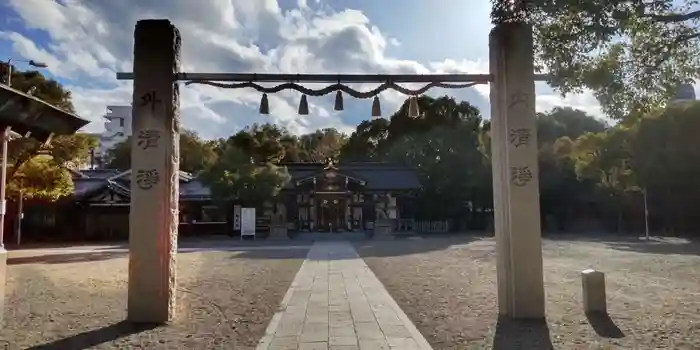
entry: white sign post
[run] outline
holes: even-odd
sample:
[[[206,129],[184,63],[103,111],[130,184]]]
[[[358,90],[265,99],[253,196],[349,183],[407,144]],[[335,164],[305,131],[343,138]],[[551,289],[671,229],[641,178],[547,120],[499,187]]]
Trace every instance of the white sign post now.
[[[246,236],[252,236],[255,240],[256,228],[256,213],[255,208],[240,208],[240,226],[241,234],[240,232],[241,240]]]

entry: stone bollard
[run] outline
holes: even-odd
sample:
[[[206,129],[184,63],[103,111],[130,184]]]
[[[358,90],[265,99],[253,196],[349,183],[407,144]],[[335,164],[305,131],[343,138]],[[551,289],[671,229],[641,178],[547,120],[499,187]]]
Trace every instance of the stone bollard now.
[[[603,272],[597,271],[592,269],[588,269],[581,272],[583,294],[583,305],[585,313],[607,313],[606,295],[605,286],[605,276]]]

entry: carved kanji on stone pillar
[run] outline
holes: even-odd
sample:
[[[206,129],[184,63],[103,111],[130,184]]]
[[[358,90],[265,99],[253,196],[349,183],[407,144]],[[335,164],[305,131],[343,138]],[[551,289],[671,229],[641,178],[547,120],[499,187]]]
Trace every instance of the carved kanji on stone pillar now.
[[[173,320],[175,309],[177,235],[178,231],[179,109],[179,91],[173,75],[179,71],[181,38],[178,30],[167,20],[142,20],[137,23],[134,36],[134,74],[131,173],[131,193],[129,249],[128,320],[135,322],[164,323]]]
[[[506,23],[495,26],[490,35],[490,69],[494,79],[491,85],[491,119],[495,225],[497,244],[497,270],[499,313],[516,318],[539,319],[545,316],[539,199],[534,76],[532,27],[521,23]]]

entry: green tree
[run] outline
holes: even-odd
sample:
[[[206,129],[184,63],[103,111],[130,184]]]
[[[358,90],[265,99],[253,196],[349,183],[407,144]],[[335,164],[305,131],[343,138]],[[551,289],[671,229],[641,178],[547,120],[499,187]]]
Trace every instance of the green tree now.
[[[380,117],[379,119],[365,120],[358,125],[355,132],[352,133],[341,149],[340,158],[344,161],[368,161],[372,160],[376,161],[382,158],[382,154],[379,148],[380,143],[385,140],[388,134],[389,120]]]
[[[419,96],[418,101],[420,113],[419,117],[408,117],[409,99],[405,101],[398,111],[391,116],[389,120],[382,118],[362,122],[351,135],[341,150],[341,158],[345,160],[362,161],[381,161],[392,147],[393,143],[407,135],[411,135],[428,132],[434,128],[441,127],[458,126],[463,122],[480,116],[479,110],[465,101],[458,102],[452,97],[445,96],[437,98],[426,96]]]
[[[196,174],[210,167],[215,163],[217,156],[214,149],[210,143],[200,138],[200,137],[196,132],[189,130],[183,130],[180,135],[180,169],[183,171]]]
[[[232,139],[222,150],[215,164],[202,173],[202,179],[210,188],[214,197],[220,200],[237,199],[249,205],[259,206],[266,200],[274,198],[290,179],[286,167],[276,165],[272,163],[252,163],[248,154],[233,144]]]
[[[480,120],[476,119],[469,123],[465,123],[456,127],[437,127],[426,133],[407,135],[394,143],[387,156],[390,162],[403,163],[416,169],[422,186],[418,198],[421,215],[436,219],[456,218],[465,219],[464,215],[470,213],[469,208],[476,209],[490,208],[492,204],[491,177],[490,165],[486,156],[481,150],[479,136],[481,129]]]
[[[282,142],[284,138],[289,136],[289,132],[285,129],[272,124],[255,124],[242,130],[230,137],[227,142],[244,152],[257,163],[278,163],[285,157],[285,147]]]
[[[603,121],[589,115],[584,111],[567,107],[556,107],[546,113],[537,113],[537,121],[538,141],[539,145],[551,144],[561,137],[567,137],[572,140],[576,139],[580,136],[589,132],[596,133],[605,131],[608,127]]]
[[[15,171],[21,168],[22,165],[39,154],[50,154],[54,164],[71,168],[75,168],[89,160],[90,153],[90,149],[96,147],[98,140],[93,135],[78,133],[71,135],[61,135],[53,138],[48,145],[44,145],[32,138],[20,138],[12,140],[8,144],[8,178],[12,177]]]
[[[524,19],[534,24],[536,57],[541,69],[549,71],[555,77],[551,84],[562,93],[579,92],[586,88],[592,89],[602,106],[605,113],[614,118],[621,119],[631,116],[638,116],[665,104],[680,83],[689,83],[698,76],[700,70],[699,25],[700,13],[695,0],[541,0],[525,1],[493,0],[492,20],[501,23],[516,19]]]
[[[57,166],[54,159],[50,156],[46,155],[39,155],[24,163],[16,173],[14,178],[8,184],[7,193],[8,197],[16,198],[21,190],[24,198],[29,199],[54,201],[62,197],[67,196],[72,194],[74,188],[71,174],[69,170],[64,167]]]
[[[576,215],[577,209],[591,199],[590,194],[594,187],[594,180],[576,177],[575,163],[571,156],[577,139],[581,136],[588,133],[599,133],[606,130],[606,124],[582,111],[570,108],[561,108],[557,107],[546,113],[538,113],[537,123],[540,196],[541,213],[545,229],[550,230],[556,229],[560,230],[565,229],[572,216]]]
[[[700,140],[696,132],[700,127],[700,102],[691,102],[673,106],[659,113],[651,114],[639,120],[635,128],[636,134],[632,141],[631,164],[637,183],[641,190],[647,191],[653,214],[660,220],[666,230],[680,232],[692,232],[700,228],[695,210],[700,204]]]
[[[444,97],[436,99],[427,97],[422,99],[422,115],[417,118],[408,118],[405,105],[391,118],[386,138],[380,141],[377,148],[383,153],[382,159],[394,163],[403,163],[417,170],[422,187],[417,194],[419,215],[425,218],[436,219],[454,219],[472,221],[476,219],[473,215],[476,209],[491,208],[492,202],[491,169],[482,138],[484,124],[477,110],[466,102],[456,102],[453,98]]]
[[[46,102],[69,112],[75,112],[71,98],[71,92],[63,87],[60,83],[55,80],[47,78],[37,71],[22,71],[16,70],[13,66],[11,85],[14,89],[25,92],[31,92],[32,95]]]
[[[624,214],[632,199],[639,191],[638,181],[632,167],[632,149],[636,132],[636,127],[620,124],[601,133],[589,133],[582,136],[577,140],[572,153],[572,157],[575,162],[575,170],[579,179],[587,179],[596,183],[599,196],[598,204],[604,212],[616,214],[617,231],[623,230]]]
[[[344,134],[333,128],[327,128],[318,130],[312,133],[303,135],[298,138],[298,149],[301,149],[299,160],[307,162],[322,162],[330,158],[335,159],[339,157],[341,149],[347,141],[348,137]]]
[[[100,161],[105,168],[116,169],[124,171],[131,168],[131,136],[124,141],[116,144],[110,149],[105,152]]]

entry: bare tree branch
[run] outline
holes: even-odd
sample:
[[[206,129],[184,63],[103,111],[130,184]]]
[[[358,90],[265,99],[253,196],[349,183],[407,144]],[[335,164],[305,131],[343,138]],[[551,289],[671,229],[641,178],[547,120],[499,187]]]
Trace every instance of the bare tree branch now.
[[[664,23],[681,22],[688,21],[688,20],[700,18],[700,10],[696,10],[691,12],[683,14],[669,14],[665,15],[649,14],[644,16],[658,22]]]

